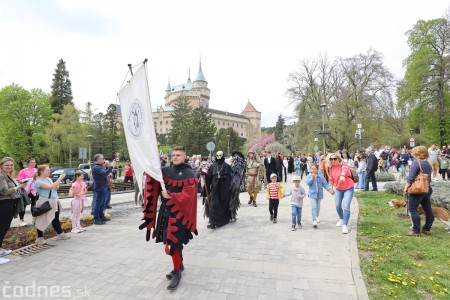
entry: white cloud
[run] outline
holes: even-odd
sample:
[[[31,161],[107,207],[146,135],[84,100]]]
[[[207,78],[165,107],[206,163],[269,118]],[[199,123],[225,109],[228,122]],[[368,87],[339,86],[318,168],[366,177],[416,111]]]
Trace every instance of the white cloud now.
[[[210,107],[239,113],[249,99],[263,115],[262,126],[272,126],[279,114],[288,115],[292,113],[285,95],[288,73],[297,69],[299,59],[316,56],[326,51],[330,57],[355,55],[372,48],[384,54],[386,64],[398,78],[404,74],[400,63],[408,54],[405,33],[420,19],[440,18],[448,8],[448,1],[435,0],[432,5],[424,1],[291,1],[287,0],[269,1],[108,1],[33,1],[18,0],[0,2],[0,37],[3,42],[0,50],[0,88],[14,82],[28,89],[37,87],[49,92],[54,70],[59,59],[65,59],[69,71],[76,105],[81,108],[89,100],[103,112],[110,103],[116,103],[116,95],[127,71],[127,63],[135,64],[149,58],[150,89],[153,106],[163,104],[164,91],[169,77],[172,84],[184,83],[191,67],[191,79],[196,77],[200,53],[204,73],[211,90]]]

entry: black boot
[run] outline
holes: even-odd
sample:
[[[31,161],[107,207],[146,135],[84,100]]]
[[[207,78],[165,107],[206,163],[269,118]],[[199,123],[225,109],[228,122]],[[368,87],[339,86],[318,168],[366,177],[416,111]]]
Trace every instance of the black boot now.
[[[254,200],[253,196],[252,198],[251,196],[250,199],[248,203],[250,206]]]
[[[177,271],[172,270],[170,273],[166,274],[166,278],[169,280],[171,280],[173,276],[173,273]],[[182,262],[180,266],[180,271],[183,272],[184,270],[184,266]]]
[[[257,207],[257,205],[255,200],[253,200],[253,206],[256,207]]]
[[[172,273],[172,277],[170,282],[168,286],[167,287],[168,290],[175,290],[179,284],[181,280],[181,271],[177,271]]]

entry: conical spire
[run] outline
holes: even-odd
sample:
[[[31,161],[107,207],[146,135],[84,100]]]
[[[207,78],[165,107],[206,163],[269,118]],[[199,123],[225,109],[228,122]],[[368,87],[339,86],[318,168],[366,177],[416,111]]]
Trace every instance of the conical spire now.
[[[199,70],[197,75],[195,81],[203,81],[207,82],[206,81],[205,77],[202,71],[201,65],[201,61],[200,60],[199,66]]]
[[[168,84],[165,91],[168,92],[172,91],[171,90],[170,80],[169,82],[168,80]]]

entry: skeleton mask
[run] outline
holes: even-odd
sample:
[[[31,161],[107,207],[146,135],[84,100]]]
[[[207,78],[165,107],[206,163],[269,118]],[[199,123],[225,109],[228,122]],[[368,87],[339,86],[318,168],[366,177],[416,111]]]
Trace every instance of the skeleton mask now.
[[[223,152],[222,151],[218,151],[216,154],[216,158],[219,160],[222,159],[223,155]]]

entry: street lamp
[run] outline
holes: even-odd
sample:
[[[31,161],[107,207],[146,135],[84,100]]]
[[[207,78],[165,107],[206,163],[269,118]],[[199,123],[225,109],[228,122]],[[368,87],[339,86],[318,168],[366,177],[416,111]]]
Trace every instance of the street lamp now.
[[[230,156],[230,150],[229,152],[230,148],[229,150],[230,144],[230,135],[227,135],[228,145],[227,157],[228,156]]]
[[[319,106],[322,116],[322,131],[323,149],[324,156],[326,152],[325,135],[323,132],[325,131],[325,124],[324,116],[326,105],[327,104],[323,103]]]
[[[89,157],[88,160],[89,168],[91,165],[91,143],[93,136],[94,135],[88,135],[86,136],[89,142],[89,155],[88,153]]]

